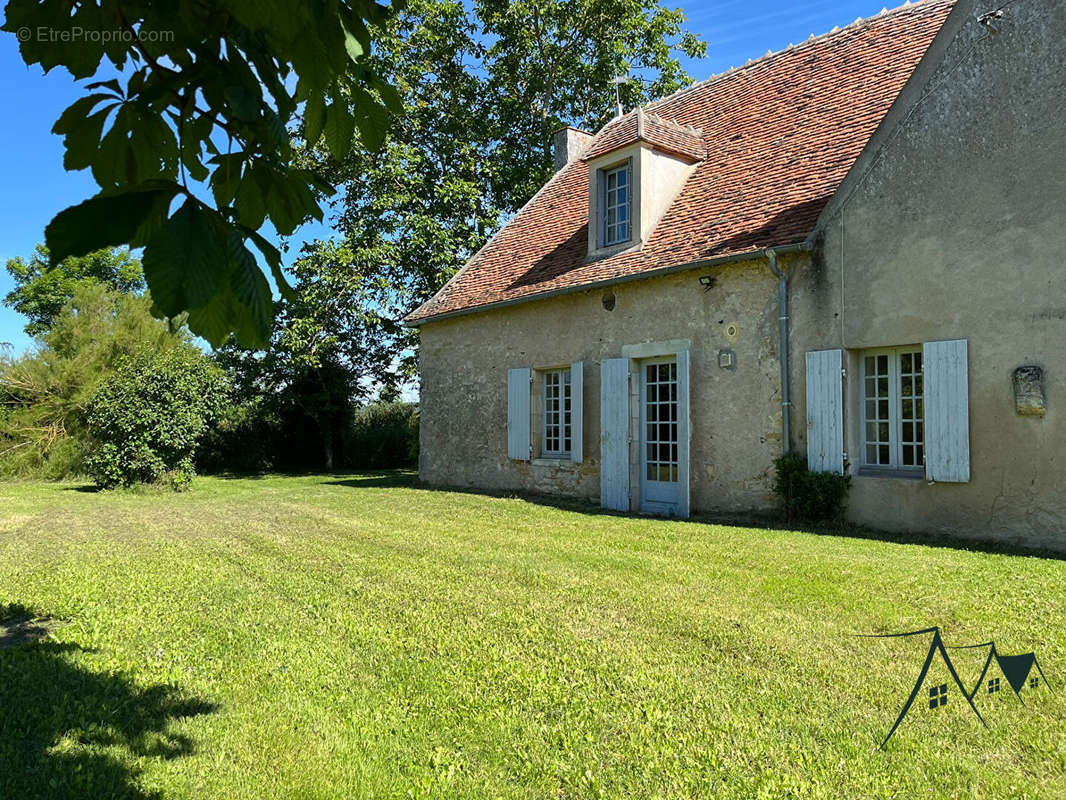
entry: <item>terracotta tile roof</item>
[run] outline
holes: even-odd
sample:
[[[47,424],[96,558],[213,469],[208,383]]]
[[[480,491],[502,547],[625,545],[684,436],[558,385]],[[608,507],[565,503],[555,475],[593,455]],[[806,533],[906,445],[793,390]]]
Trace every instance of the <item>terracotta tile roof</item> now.
[[[706,147],[700,129],[685,125],[639,109],[614,121],[604,127],[581,158],[588,161],[638,141],[643,141],[655,148],[685,157],[692,161],[702,160],[706,154]]]
[[[812,231],[819,214],[868,141],[951,10],[954,0],[924,0],[853,24],[714,77],[646,106],[643,117],[669,121],[655,127],[691,126],[701,131],[706,154],[641,249],[591,261],[587,259],[588,167],[580,158],[560,170],[441,291],[406,318],[412,324],[442,315],[628,277],[705,258],[733,255],[804,240]],[[638,113],[633,112],[603,128],[585,152],[590,155],[636,134]]]

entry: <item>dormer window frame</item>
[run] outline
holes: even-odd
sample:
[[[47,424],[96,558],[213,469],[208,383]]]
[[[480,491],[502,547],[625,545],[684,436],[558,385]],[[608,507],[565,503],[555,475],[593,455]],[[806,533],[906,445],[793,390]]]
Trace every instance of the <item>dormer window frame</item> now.
[[[630,157],[598,169],[600,224],[600,248],[609,248],[630,243],[633,238],[633,210],[634,206],[633,157]],[[619,218],[618,210],[623,210],[624,219]],[[619,200],[619,195],[623,195],[625,200]],[[611,219],[612,211],[615,212],[614,220]],[[615,183],[612,187],[612,177]]]

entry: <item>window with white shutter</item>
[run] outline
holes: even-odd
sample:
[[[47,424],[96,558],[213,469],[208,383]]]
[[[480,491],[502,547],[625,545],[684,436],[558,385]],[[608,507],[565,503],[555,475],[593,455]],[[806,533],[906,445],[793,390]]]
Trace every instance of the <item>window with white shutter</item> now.
[[[844,461],[843,414],[843,351],[839,349],[813,351],[806,353],[806,399],[808,468],[813,471],[843,474]]]
[[[507,444],[509,459],[528,461],[531,456],[531,371],[528,367],[508,370],[507,391]]]
[[[970,478],[968,362],[968,345],[966,340],[926,342],[923,346],[923,364],[925,372],[925,466],[927,480],[941,482],[968,482]]]

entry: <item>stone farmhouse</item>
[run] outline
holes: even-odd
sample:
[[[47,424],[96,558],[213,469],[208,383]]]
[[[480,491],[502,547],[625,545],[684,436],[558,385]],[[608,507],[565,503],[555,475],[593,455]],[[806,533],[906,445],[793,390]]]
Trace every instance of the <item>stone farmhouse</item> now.
[[[848,517],[883,529],[943,532],[1066,549],[1066,47],[1066,15],[1057,0],[921,0],[791,46],[617,117],[595,134],[567,128],[555,135],[556,174],[439,293],[407,317],[421,338],[421,478],[429,484],[550,493],[591,499],[610,509],[671,515],[760,511],[772,508],[773,461],[786,449],[805,454],[811,469],[852,474]]]

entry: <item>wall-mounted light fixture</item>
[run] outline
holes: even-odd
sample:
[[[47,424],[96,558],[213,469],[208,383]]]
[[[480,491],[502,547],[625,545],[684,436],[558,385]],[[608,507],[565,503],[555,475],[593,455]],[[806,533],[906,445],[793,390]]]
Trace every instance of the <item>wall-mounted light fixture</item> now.
[[[700,276],[699,281],[700,285],[704,287],[707,292],[715,285],[716,279],[714,276],[708,275],[703,275],[705,276]]]

